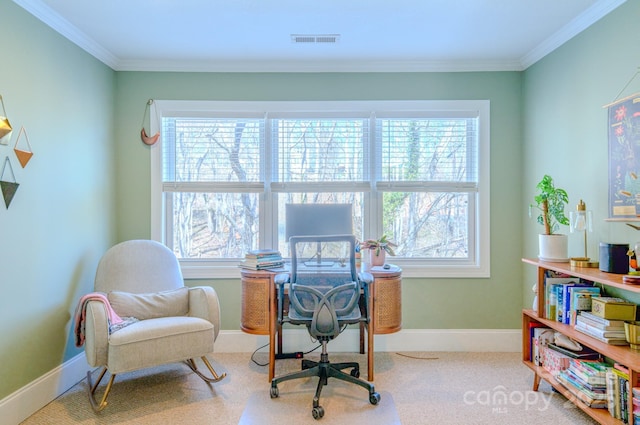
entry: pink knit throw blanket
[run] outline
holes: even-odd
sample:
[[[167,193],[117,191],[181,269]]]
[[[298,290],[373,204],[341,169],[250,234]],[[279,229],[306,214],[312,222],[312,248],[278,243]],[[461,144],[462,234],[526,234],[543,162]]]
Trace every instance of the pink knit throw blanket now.
[[[75,315],[75,322],[74,326],[75,342],[76,347],[80,347],[84,344],[85,336],[85,330],[86,308],[89,301],[98,301],[104,303],[108,317],[110,333],[112,326],[123,323],[124,321],[112,308],[105,294],[97,292],[92,292],[81,297],[76,308]]]

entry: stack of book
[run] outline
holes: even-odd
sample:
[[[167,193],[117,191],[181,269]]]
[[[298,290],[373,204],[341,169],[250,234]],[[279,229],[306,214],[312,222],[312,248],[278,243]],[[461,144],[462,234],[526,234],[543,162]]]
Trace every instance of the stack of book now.
[[[560,372],[555,378],[578,399],[590,407],[607,409],[608,405],[608,397],[606,375],[610,369],[605,363],[594,361],[574,359],[570,359],[568,368]]]
[[[261,250],[257,250],[249,251],[239,265],[242,268],[254,270],[263,270],[283,267],[284,261],[279,250],[263,249]]]
[[[603,342],[614,345],[628,345],[625,335],[624,324],[624,320],[615,320],[602,318],[590,312],[583,311],[577,315],[575,329]]]

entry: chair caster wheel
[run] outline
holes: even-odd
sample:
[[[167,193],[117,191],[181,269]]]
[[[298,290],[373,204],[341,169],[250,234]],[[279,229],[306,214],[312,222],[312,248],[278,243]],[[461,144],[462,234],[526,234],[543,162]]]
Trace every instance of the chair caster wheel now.
[[[273,398],[278,398],[279,394],[279,390],[276,386],[272,386],[270,389],[270,396],[273,400]]]
[[[324,415],[324,411],[323,407],[319,406],[312,408],[312,414],[313,418],[317,420],[322,418]]]
[[[352,377],[359,378],[360,376],[360,370],[355,368],[351,370],[350,374]]]
[[[374,392],[369,395],[369,400],[370,404],[375,405],[377,405],[379,402],[381,398],[379,393],[375,392]]]

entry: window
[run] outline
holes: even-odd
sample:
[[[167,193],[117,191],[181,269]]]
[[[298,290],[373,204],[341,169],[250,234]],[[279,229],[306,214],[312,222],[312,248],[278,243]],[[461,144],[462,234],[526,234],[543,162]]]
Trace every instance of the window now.
[[[399,245],[394,262],[402,267],[404,276],[488,277],[489,270],[489,101],[301,102],[221,102],[155,101],[151,132],[161,130],[160,142],[152,147],[152,237],[168,245],[179,256],[186,277],[214,277],[237,276],[237,264],[247,250],[265,247],[276,247],[286,256],[289,250],[284,237],[284,206],[288,203],[352,203],[354,213],[354,233],[358,239],[387,235]]]

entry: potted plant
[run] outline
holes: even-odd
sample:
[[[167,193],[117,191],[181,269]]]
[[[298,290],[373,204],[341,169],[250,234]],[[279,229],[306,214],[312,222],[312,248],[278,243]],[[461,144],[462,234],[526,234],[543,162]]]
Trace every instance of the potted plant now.
[[[385,262],[386,254],[393,256],[395,256],[394,248],[397,248],[397,244],[391,242],[385,234],[380,239],[369,239],[362,242],[360,244],[361,249],[369,249],[370,255],[370,262],[371,266],[382,266]]]
[[[564,262],[568,261],[568,235],[556,233],[561,225],[569,225],[569,220],[566,216],[564,210],[569,201],[567,192],[563,189],[555,187],[553,180],[549,175],[545,175],[536,187],[539,192],[534,198],[536,205],[530,204],[530,216],[532,208],[537,208],[540,212],[537,218],[537,222],[543,226],[544,231],[539,236],[539,258],[547,261]]]

